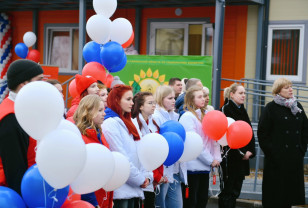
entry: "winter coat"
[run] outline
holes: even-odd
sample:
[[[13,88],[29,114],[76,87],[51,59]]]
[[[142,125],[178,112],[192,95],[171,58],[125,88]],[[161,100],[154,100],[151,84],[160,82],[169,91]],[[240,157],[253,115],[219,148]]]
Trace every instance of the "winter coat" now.
[[[291,207],[291,205],[301,205],[305,204],[304,172],[303,171],[303,159],[307,148],[308,130],[308,124],[307,117],[300,103],[297,105],[303,111],[294,115],[292,114],[290,108],[279,105],[272,101],[266,105],[259,120],[258,129],[258,138],[260,146],[265,155],[264,162],[264,166],[262,190],[262,197],[263,207],[267,208],[268,207]]]
[[[114,199],[123,199],[140,198],[144,198],[143,190],[140,186],[144,183],[145,179],[149,177],[148,173],[143,167],[139,160],[137,153],[137,145],[138,141],[134,141],[132,133],[130,134],[126,126],[122,120],[118,117],[110,117],[104,121],[102,125],[102,130],[105,137],[110,147],[110,150],[119,152],[126,156],[130,163],[130,174],[128,179],[126,183],[119,188],[114,191]],[[151,182],[154,178],[149,178]]]
[[[184,163],[176,162],[176,163],[170,166],[164,166],[164,173],[167,177],[169,182],[172,183],[174,182],[173,174],[177,173],[176,167],[174,166],[179,166],[180,170],[180,176],[182,181],[186,184],[187,184],[187,171],[186,164]],[[154,112],[153,117],[159,127],[164,123],[167,121],[172,120],[178,121],[179,115],[173,111],[169,112],[162,108],[158,106],[157,106]]]
[[[244,155],[249,150],[252,154],[251,158],[255,156],[255,139],[253,134],[250,143],[245,146],[239,149],[230,149],[227,155],[227,173],[230,172],[238,174],[241,174],[244,178],[244,176],[248,176],[250,173],[249,160],[242,160],[243,156],[242,154],[241,156],[240,150]],[[227,100],[222,108],[222,112],[228,117],[232,117],[235,121],[240,120],[247,122],[251,127],[251,123],[246,110],[243,104],[238,107],[232,100]],[[225,148],[227,147],[224,148],[225,150],[229,147]]]
[[[112,208],[113,200],[113,192],[107,192],[103,189],[100,189],[95,192],[96,199],[98,203],[98,205],[102,208]],[[109,146],[103,134],[100,134],[100,139],[99,141],[98,136],[95,130],[93,129],[87,129],[86,132],[88,135],[89,136],[83,135],[81,136],[86,144],[95,143],[101,144],[109,148]]]
[[[217,160],[217,161],[221,162],[221,159],[220,148],[217,142],[205,135],[202,129],[202,124],[192,112],[186,111],[181,117],[179,121],[183,126],[184,127],[186,132],[192,131],[200,135],[203,141],[203,149],[201,153],[196,159],[186,162],[187,168],[187,170],[192,171],[210,171],[213,160]],[[199,108],[196,112],[197,116],[198,114],[199,119],[201,119],[201,111]]]

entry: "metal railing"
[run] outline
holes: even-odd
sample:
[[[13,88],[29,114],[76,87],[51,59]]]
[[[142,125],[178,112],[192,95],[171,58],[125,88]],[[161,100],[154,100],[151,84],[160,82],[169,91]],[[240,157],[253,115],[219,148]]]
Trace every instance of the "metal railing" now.
[[[76,77],[74,76],[64,82],[62,84],[63,88],[65,87],[66,90],[65,93],[66,91],[65,96],[65,108],[67,109],[68,100],[72,99],[71,95],[70,97],[69,94],[69,85],[70,81],[71,81]]]

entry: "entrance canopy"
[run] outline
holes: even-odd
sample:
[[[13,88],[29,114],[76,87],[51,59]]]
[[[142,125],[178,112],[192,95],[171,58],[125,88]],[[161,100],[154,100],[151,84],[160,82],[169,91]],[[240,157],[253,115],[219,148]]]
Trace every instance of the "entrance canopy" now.
[[[0,11],[3,12],[14,11],[37,10],[54,10],[79,9],[79,0],[52,0],[48,1],[44,0],[0,0]],[[137,8],[172,7],[180,7],[203,6],[214,6],[216,1],[214,0],[117,0],[118,4],[117,8]],[[250,5],[263,4],[263,0],[226,0],[226,5]],[[92,0],[85,0],[87,9],[91,9],[93,8],[92,4]]]

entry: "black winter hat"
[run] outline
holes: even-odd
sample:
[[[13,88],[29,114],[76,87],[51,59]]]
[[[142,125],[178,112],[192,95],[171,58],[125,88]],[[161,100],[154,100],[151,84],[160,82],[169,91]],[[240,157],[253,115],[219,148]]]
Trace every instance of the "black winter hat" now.
[[[12,90],[16,89],[17,86],[22,83],[29,80],[38,75],[43,74],[43,70],[41,66],[37,63],[33,61],[25,59],[20,59],[11,63],[8,69],[7,74],[7,78],[8,88]]]

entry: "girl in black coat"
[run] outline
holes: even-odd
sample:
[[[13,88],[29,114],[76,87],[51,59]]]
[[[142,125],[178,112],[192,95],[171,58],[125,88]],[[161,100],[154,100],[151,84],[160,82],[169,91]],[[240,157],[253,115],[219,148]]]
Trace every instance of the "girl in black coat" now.
[[[239,149],[230,149],[228,146],[224,147],[223,161],[222,161],[221,165],[223,172],[223,187],[219,196],[219,208],[234,208],[236,204],[236,200],[239,196],[241,191],[243,181],[245,177],[250,174],[249,163],[250,158],[254,157],[255,153],[255,140],[253,135],[249,144]],[[231,117],[235,120],[241,120],[247,122],[251,126],[250,120],[246,111],[243,104],[245,101],[245,88],[241,85],[235,83],[228,87],[225,91],[225,96],[226,98],[225,103],[221,110],[227,117]]]
[[[272,91],[274,96],[274,100],[267,104],[263,111],[259,120],[258,131],[258,138],[260,146],[263,151],[265,156],[264,161],[264,167],[262,189],[262,202],[264,208],[278,207],[281,208],[289,208],[293,205],[301,205],[305,204],[304,174],[303,159],[307,148],[308,130],[308,126],[307,117],[302,106],[293,96],[292,82],[284,78],[279,78],[274,82]]]

